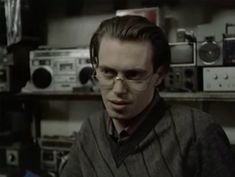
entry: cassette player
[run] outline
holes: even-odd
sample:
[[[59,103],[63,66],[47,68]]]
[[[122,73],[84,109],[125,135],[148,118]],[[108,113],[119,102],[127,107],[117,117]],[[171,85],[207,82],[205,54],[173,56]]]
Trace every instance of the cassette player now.
[[[35,50],[30,52],[30,74],[31,78],[30,83],[31,83],[30,87],[31,91],[73,91],[74,88],[85,87],[93,88],[94,84],[91,77],[93,71],[92,66],[90,62],[89,49],[87,48],[80,48],[78,49],[55,49]]]

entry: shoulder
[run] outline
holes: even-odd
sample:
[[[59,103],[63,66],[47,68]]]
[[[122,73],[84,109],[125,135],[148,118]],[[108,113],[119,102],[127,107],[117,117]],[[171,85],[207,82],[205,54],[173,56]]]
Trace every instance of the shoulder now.
[[[171,121],[175,124],[176,128],[177,131],[188,132],[190,132],[198,136],[200,136],[200,134],[213,125],[218,125],[213,118],[212,115],[209,114],[197,108],[191,107],[186,105],[174,104],[170,106],[167,113],[171,119]]]
[[[96,134],[103,129],[104,124],[105,120],[105,115],[106,115],[105,111],[101,110],[103,111],[96,112],[91,114],[88,118],[84,120],[80,129],[78,133],[78,139],[82,141],[83,140],[88,138],[91,137],[92,134]]]

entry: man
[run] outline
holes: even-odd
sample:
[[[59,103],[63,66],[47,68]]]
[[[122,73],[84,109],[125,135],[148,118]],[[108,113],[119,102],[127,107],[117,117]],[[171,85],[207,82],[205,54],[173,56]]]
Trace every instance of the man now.
[[[235,176],[234,169],[234,163],[229,142],[224,132],[220,126],[213,121],[209,115],[193,108],[176,105],[168,106],[159,95],[157,89],[168,71],[170,59],[170,49],[166,38],[162,30],[143,17],[137,16],[124,16],[122,17],[113,17],[102,22],[93,36],[90,43],[91,59],[99,85],[105,109],[89,117],[84,123],[79,133],[75,144],[70,154],[68,162],[63,171],[61,177],[195,177],[230,177]]]

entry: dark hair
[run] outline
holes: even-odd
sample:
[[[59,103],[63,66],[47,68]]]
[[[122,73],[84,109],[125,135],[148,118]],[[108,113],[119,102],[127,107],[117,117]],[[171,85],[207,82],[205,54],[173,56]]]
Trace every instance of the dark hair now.
[[[127,15],[125,16],[116,16],[109,19],[103,21],[93,35],[90,42],[90,52],[91,62],[93,67],[97,66],[99,61],[98,56],[101,39],[105,35],[121,40],[125,40],[138,41],[145,40],[151,42],[153,50],[153,64],[154,72],[160,66],[164,67],[165,71],[167,71],[169,67],[171,56],[167,38],[161,28],[150,22],[145,17],[133,15]]]

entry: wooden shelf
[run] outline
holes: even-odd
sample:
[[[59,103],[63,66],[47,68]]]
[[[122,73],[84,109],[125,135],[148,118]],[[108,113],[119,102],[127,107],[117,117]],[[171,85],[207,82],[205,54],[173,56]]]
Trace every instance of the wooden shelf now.
[[[167,100],[172,101],[217,101],[230,102],[234,102],[235,100],[235,92],[184,92],[160,92],[160,95]],[[35,92],[29,93],[21,93],[17,95],[24,97],[28,97],[37,99],[41,99],[70,100],[101,100],[101,95],[97,92]]]

